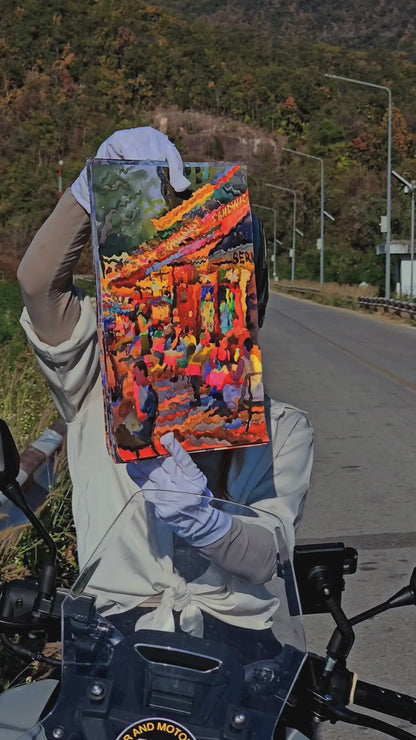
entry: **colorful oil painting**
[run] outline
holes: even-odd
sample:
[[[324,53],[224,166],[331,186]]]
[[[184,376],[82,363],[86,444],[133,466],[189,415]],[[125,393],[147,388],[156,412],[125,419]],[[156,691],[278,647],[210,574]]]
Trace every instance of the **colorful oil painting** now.
[[[187,163],[185,172],[192,185],[184,195],[177,194],[170,185],[166,163],[93,159],[88,164],[92,218],[92,232],[97,283],[97,306],[108,449],[116,463],[167,454],[159,438],[171,430],[188,452],[263,444],[268,440],[265,422],[261,356],[257,336],[256,290],[251,215],[245,166],[237,163]]]

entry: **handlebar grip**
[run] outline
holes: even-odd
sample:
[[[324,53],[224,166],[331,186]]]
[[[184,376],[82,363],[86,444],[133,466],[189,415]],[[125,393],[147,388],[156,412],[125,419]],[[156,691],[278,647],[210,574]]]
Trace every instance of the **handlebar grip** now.
[[[354,704],[404,720],[412,724],[416,724],[416,698],[394,691],[358,680],[352,700]]]

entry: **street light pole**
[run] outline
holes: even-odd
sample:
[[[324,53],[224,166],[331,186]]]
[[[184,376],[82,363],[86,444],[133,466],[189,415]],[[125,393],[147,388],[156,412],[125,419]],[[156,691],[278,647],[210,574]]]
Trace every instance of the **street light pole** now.
[[[414,257],[414,249],[415,227],[415,188],[414,183],[411,189],[411,266],[410,289],[410,298],[413,299],[413,279]]]
[[[293,217],[292,240],[292,251],[291,274],[291,282],[293,283],[295,279],[295,272],[296,250],[296,216],[297,196],[295,191],[291,189],[280,186],[274,185],[275,184],[266,183],[266,186],[270,187],[287,192],[291,193],[293,196]]]
[[[258,204],[252,203],[253,207],[260,208],[271,211],[273,211],[274,223],[274,227],[273,250],[273,280],[275,281],[277,280],[276,259],[276,244],[277,238],[276,231],[277,227],[276,220],[276,209]]]
[[[323,285],[324,281],[324,163],[322,158],[295,150],[284,148],[282,151],[316,160],[320,162],[321,173],[320,190],[321,194],[320,199],[320,247],[321,245],[320,254],[320,284]]]
[[[413,299],[413,278],[414,256],[415,227],[415,197],[416,183],[409,181],[401,175],[393,170],[392,171],[392,175],[404,185],[404,193],[411,193],[411,228],[410,251],[411,258],[410,259],[411,264],[410,287],[410,298]]]
[[[63,161],[61,158],[58,162],[58,199],[62,198],[63,190],[62,169],[63,165]]]
[[[392,166],[392,98],[391,91],[389,87],[351,78],[330,74],[323,75],[329,78],[384,90],[388,93],[388,132],[387,155],[387,193],[386,197],[387,203],[386,208],[387,212],[386,216],[387,224],[385,251],[385,298],[390,299],[390,282],[391,260],[391,188]]]

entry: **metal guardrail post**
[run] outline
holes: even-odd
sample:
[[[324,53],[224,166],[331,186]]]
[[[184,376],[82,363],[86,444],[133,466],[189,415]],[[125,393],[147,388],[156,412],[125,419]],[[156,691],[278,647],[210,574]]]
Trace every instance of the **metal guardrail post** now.
[[[409,318],[416,321],[416,303],[408,302],[392,299],[388,299],[384,297],[375,297],[360,296],[356,299],[347,295],[346,299],[352,302],[356,300],[358,304],[369,310],[376,311],[381,308],[386,313],[392,311],[400,316],[403,312],[408,314]],[[290,285],[283,285],[280,283],[274,287],[279,291],[284,290],[295,293],[304,294],[319,295],[322,291],[319,289]]]
[[[359,296],[357,300],[359,304],[369,309],[376,310],[379,308],[383,308],[384,312],[388,312],[390,310],[394,311],[397,315],[401,316],[402,312],[406,312],[411,319],[416,319],[416,303],[406,302],[394,299],[378,298],[372,298],[364,296]]]

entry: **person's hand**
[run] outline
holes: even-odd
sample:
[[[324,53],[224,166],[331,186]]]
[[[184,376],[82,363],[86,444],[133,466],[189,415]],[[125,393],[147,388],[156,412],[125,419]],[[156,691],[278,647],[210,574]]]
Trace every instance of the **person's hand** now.
[[[206,477],[170,431],[161,437],[161,442],[169,453],[169,457],[152,460],[145,460],[127,464],[128,475],[141,487],[145,499],[154,505],[157,517],[164,521],[174,533],[183,538],[190,544],[200,548],[212,544],[229,532],[232,525],[231,516],[210,506],[209,499],[213,496],[207,487]]]
[[[182,192],[190,187],[190,181],[183,175],[183,162],[178,150],[165,134],[151,127],[140,127],[117,131],[101,144],[95,157],[106,159],[150,160],[159,161],[167,161],[169,168],[169,176],[172,187],[177,192]],[[72,194],[79,204],[89,213],[91,211],[86,167],[84,168],[71,187]]]

